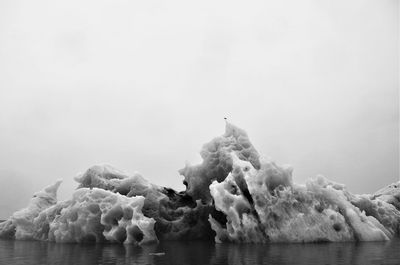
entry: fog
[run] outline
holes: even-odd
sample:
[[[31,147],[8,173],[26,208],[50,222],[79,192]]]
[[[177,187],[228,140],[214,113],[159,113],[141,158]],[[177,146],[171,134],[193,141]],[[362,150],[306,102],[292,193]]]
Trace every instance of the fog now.
[[[370,193],[399,179],[399,0],[317,1],[143,1],[16,1],[0,1],[0,219],[23,207],[35,191],[62,178],[59,199],[68,199],[76,184],[72,178],[95,163],[106,163],[131,173],[138,171],[152,182],[180,190],[185,188],[177,171],[187,163],[198,163],[201,159],[198,153],[203,143],[224,132],[224,118],[246,130],[255,147],[263,156],[294,167],[294,181],[300,183],[318,174],[345,184],[354,193]]]

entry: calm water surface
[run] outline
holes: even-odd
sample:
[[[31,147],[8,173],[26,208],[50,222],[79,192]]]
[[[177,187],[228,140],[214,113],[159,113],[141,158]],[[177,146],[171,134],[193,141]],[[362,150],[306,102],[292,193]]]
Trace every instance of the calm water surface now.
[[[338,243],[302,244],[268,244],[264,245],[250,244],[216,244],[208,242],[162,242],[157,245],[151,245],[139,247],[109,244],[62,244],[32,241],[0,240],[0,264],[4,265],[29,264],[71,264],[75,265],[82,264],[88,265],[93,264],[166,264],[170,265],[207,264],[316,264],[358,264],[362,265],[373,264],[400,264],[400,238],[387,242]],[[165,252],[163,256],[155,256],[150,253]]]

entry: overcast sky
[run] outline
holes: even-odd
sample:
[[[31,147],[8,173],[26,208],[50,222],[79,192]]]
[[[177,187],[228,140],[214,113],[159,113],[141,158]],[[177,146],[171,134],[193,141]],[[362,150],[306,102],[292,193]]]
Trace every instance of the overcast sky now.
[[[294,168],[294,182],[304,183],[307,178],[320,174],[347,185],[351,192],[370,193],[399,179],[399,0],[231,1],[206,0],[198,1],[121,1],[90,1],[0,0],[0,219],[25,206],[34,192],[60,178],[64,179],[59,195],[59,199],[68,199],[76,185],[72,178],[78,173],[97,163],[108,163],[128,172],[139,172],[152,182],[182,190],[182,178],[177,172],[186,162],[200,162],[199,152],[203,143],[224,132],[223,116],[247,131],[256,148],[262,155],[282,164],[291,164]]]

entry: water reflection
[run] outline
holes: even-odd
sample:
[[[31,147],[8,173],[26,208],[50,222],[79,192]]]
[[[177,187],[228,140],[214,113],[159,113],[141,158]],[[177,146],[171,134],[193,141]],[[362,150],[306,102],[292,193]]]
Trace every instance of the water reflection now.
[[[61,244],[31,241],[18,241],[0,240],[0,264],[83,264],[87,265],[96,264],[182,264],[231,264],[235,265],[250,264],[364,264],[400,264],[400,240],[396,239],[389,242],[341,243],[307,244],[268,244],[264,245],[248,244],[241,245],[233,244],[215,244],[208,242],[162,242],[157,245],[151,245],[140,247],[106,244]],[[155,256],[150,253],[165,252],[163,256]]]

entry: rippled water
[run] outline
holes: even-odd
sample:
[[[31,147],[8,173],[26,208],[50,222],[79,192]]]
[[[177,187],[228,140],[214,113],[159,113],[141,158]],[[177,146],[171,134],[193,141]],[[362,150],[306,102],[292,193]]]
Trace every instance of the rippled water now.
[[[184,265],[193,264],[279,264],[358,264],[362,265],[371,264],[400,264],[400,238],[387,242],[338,243],[302,244],[268,244],[264,245],[248,244],[239,245],[235,244],[216,244],[208,242],[162,242],[157,245],[151,245],[139,247],[109,244],[62,244],[31,241],[0,240],[0,264],[12,265],[17,264],[83,264],[87,265],[94,264],[180,264]],[[161,252],[166,254],[157,256],[151,254]]]

